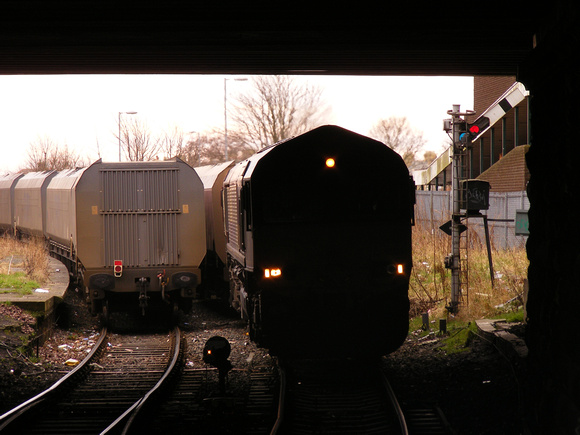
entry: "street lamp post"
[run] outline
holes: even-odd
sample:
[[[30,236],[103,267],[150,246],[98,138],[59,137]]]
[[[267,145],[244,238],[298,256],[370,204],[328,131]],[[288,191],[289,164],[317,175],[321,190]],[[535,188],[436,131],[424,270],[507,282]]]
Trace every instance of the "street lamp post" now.
[[[225,138],[224,136],[225,142],[225,157],[224,161],[228,161],[228,148],[227,125],[227,84],[226,86],[227,80],[242,81],[246,81],[249,79],[245,78],[238,78],[232,79],[224,78],[224,130]]]
[[[119,162],[121,162],[121,114],[131,114],[129,115],[137,114],[137,112],[131,111],[127,112],[118,112],[118,146]]]

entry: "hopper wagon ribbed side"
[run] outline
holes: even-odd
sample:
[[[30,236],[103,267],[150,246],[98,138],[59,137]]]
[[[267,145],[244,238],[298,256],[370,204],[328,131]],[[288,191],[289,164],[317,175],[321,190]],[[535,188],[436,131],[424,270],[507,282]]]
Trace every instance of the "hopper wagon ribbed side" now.
[[[51,179],[56,175],[56,171],[42,171],[28,173],[19,178],[14,187],[14,225],[15,231],[28,236],[32,236],[43,237],[45,232],[46,212],[47,203],[46,198],[47,187]]]
[[[162,300],[174,306],[181,304],[187,309],[197,294],[197,288],[201,281],[200,267],[206,253],[205,218],[203,199],[203,184],[194,170],[179,158],[167,161],[103,163],[99,160],[87,168],[59,172],[52,179],[47,189],[46,233],[52,253],[64,261],[82,280],[92,312],[96,313],[138,307],[144,312],[149,305]]]
[[[24,174],[18,173],[16,174],[7,174],[0,176],[0,232],[3,233],[7,232],[11,234],[14,230],[14,190],[16,183]]]

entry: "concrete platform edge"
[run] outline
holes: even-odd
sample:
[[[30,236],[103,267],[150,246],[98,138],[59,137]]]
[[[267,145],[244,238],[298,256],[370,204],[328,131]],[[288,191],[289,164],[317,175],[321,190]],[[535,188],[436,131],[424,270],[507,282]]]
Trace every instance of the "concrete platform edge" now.
[[[475,320],[479,333],[494,344],[506,358],[513,362],[524,360],[528,354],[528,349],[524,340],[510,332],[506,329],[508,325],[505,320],[499,319],[483,319],[479,320]]]

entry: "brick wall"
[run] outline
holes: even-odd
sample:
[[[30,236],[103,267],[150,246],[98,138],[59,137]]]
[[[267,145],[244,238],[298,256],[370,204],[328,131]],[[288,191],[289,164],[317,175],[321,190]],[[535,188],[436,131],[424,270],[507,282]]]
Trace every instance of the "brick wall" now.
[[[490,167],[476,178],[490,182],[490,190],[494,192],[508,192],[525,191],[530,177],[525,160],[525,155],[529,149],[529,145],[517,146],[491,167]]]
[[[481,114],[503,94],[517,79],[513,76],[476,76],[474,79],[474,109],[477,113],[477,117]]]

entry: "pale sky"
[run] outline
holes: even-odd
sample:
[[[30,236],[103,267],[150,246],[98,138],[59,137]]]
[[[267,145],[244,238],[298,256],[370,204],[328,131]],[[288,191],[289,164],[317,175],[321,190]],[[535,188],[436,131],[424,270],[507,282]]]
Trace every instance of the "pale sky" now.
[[[224,78],[250,78],[251,76],[199,75],[44,75],[14,76],[0,75],[0,172],[14,172],[25,165],[27,148],[38,138],[46,136],[61,146],[67,145],[85,159],[93,161],[98,158],[97,143],[104,161],[118,161],[118,143],[115,137],[119,112],[136,111],[138,117],[147,123],[154,134],[177,126],[185,132],[202,132],[216,127],[224,129]],[[425,149],[441,153],[448,138],[442,129],[443,121],[454,104],[460,104],[462,110],[473,110],[473,77],[321,76],[296,76],[297,83],[303,81],[322,87],[324,100],[332,109],[331,123],[365,135],[379,119],[394,116],[406,116],[412,127],[422,132],[427,141]],[[251,82],[227,80],[228,99],[251,88]]]

